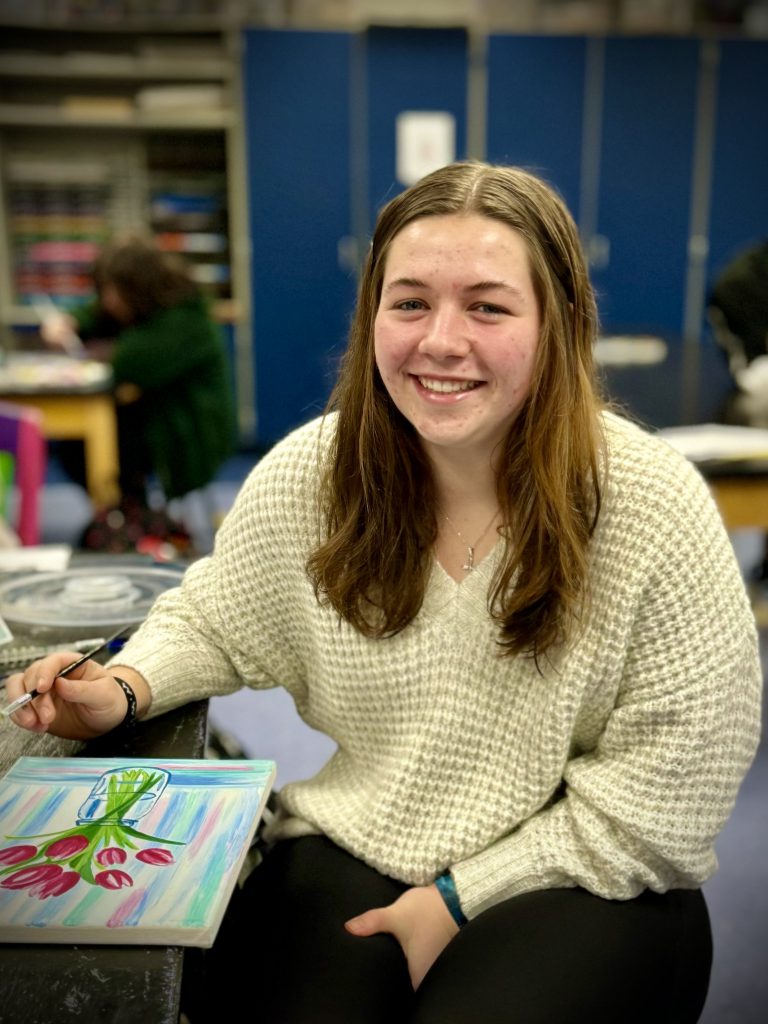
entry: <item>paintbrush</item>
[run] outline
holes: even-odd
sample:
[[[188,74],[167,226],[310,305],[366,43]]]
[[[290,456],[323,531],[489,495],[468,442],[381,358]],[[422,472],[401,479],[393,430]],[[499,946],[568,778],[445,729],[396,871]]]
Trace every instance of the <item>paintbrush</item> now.
[[[124,626],[56,674],[56,678],[65,676],[107,647],[130,628],[130,626]],[[8,717],[35,698],[40,695],[37,689],[33,689],[13,701],[0,711],[1,716]]]

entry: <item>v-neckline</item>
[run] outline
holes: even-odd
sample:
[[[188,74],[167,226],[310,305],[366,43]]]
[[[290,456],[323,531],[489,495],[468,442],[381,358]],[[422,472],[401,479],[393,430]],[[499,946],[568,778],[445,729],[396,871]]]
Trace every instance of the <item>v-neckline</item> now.
[[[481,560],[473,565],[473,568],[465,573],[462,579],[458,580],[450,574],[436,555],[433,559],[434,564],[439,570],[440,574],[456,588],[466,587],[469,582],[475,577],[479,576],[483,578],[487,584],[492,573],[492,565],[490,573],[487,571],[490,563],[495,561],[495,556],[502,539],[498,537],[496,542]]]
[[[439,622],[450,631],[454,630],[459,622],[463,624],[462,629],[486,628],[489,622],[488,609],[488,593],[491,580],[499,557],[501,537],[494,547],[461,581],[455,580],[445,569],[435,556],[432,560],[432,567],[420,614],[430,621]]]

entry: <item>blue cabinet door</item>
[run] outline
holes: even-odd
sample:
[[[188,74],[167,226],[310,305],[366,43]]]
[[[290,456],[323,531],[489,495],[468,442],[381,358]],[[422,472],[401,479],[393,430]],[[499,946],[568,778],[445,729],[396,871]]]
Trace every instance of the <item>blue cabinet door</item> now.
[[[694,39],[654,38],[611,38],[606,40],[600,180],[597,221],[599,234],[608,240],[606,265],[593,270],[602,323],[606,330],[650,331],[680,336],[683,329],[698,70],[700,44]]]
[[[528,37],[497,35],[489,37],[487,155],[490,161],[524,165],[541,174],[560,190],[577,220],[599,236],[593,250],[591,238],[584,238],[586,247],[602,257],[591,267],[604,330],[654,331],[679,335],[682,329],[688,252],[689,214],[699,52],[699,43],[694,39],[619,37],[604,40],[578,37]],[[594,181],[582,181],[582,169],[590,167]]]
[[[356,283],[354,273],[342,267],[338,252],[340,240],[350,232],[350,158],[349,85],[352,38],[348,33],[249,30],[244,33],[244,76],[252,265],[253,338],[258,442],[267,447],[291,428],[321,412],[332,385],[338,354],[343,350]]]
[[[365,39],[365,63],[369,221],[372,226],[379,211],[386,201],[404,189],[396,177],[396,117],[403,111],[449,112],[456,120],[456,159],[466,158],[466,121],[468,56],[466,31],[458,29],[405,29],[376,27],[368,30]]]
[[[728,40],[720,42],[720,50],[710,219],[709,280],[740,250],[768,236],[768,42],[753,40]]]
[[[486,150],[488,160],[494,163],[518,165],[539,174],[560,191],[577,220],[579,216],[580,177],[581,173],[586,41],[583,37],[561,37],[494,35],[488,39],[487,64],[488,83],[487,90]]]

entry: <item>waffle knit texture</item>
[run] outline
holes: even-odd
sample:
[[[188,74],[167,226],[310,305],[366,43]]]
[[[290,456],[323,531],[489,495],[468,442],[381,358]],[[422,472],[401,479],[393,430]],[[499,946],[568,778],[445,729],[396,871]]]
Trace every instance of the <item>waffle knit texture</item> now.
[[[755,625],[730,542],[706,485],[695,468],[663,441],[608,413],[608,474],[603,507],[591,550],[591,605],[576,640],[536,666],[529,657],[501,657],[487,603],[489,583],[502,543],[459,585],[435,562],[421,612],[405,630],[389,639],[366,639],[315,598],[304,564],[320,533],[316,485],[335,418],[313,421],[281,441],[255,466],[217,535],[214,553],[189,567],[181,587],[165,593],[114,662],[140,670],[152,688],[152,716],[195,698],[231,693],[242,686],[287,688],[305,722],[333,738],[338,750],[313,778],[284,786],[270,839],[321,833],[383,873],[417,886],[450,869],[468,919],[499,901],[527,891],[579,885],[605,898],[629,899],[644,889],[698,888],[717,868],[713,843],[728,816],[758,742],[762,682]]]

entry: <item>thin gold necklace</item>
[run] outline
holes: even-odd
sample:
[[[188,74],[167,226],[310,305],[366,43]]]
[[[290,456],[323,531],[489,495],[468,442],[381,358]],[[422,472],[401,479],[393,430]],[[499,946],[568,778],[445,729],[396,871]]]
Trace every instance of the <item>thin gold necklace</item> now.
[[[496,509],[492,517],[482,532],[474,542],[469,544],[455,525],[445,513],[442,513],[446,521],[451,527],[462,542],[467,544],[467,558],[465,564],[462,565],[462,569],[466,572],[471,572],[475,569],[474,556],[475,550],[487,534],[497,517],[498,513],[498,509]]]

